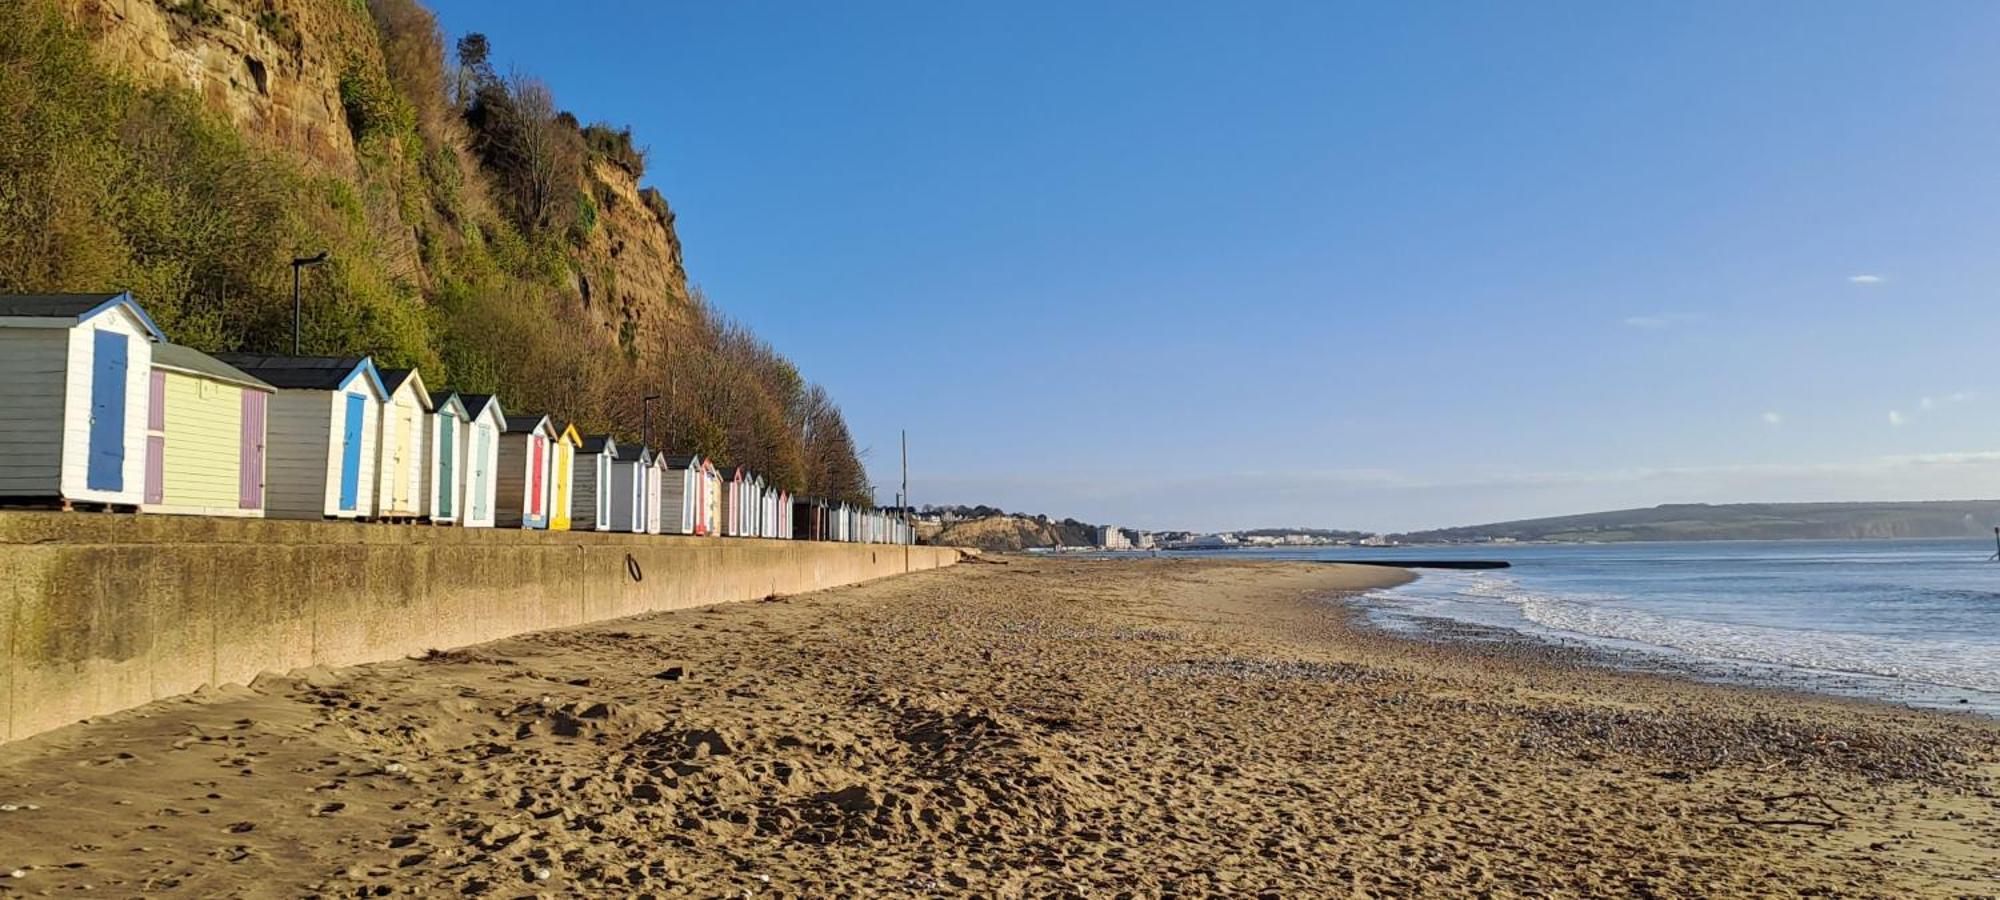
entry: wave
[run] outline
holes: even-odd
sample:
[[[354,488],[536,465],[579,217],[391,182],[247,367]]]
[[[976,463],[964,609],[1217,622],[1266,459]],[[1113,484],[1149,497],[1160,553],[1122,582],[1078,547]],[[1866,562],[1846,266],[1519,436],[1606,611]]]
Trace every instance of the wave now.
[[[1811,629],[1723,623],[1662,615],[1619,604],[1622,598],[1605,595],[1563,594],[1525,589],[1516,580],[1503,576],[1475,575],[1435,586],[1447,589],[1452,599],[1480,603],[1503,603],[1516,609],[1522,618],[1542,628],[1586,637],[1634,642],[1706,657],[1833,672],[1870,675],[2000,694],[2000,655],[1992,641],[1922,640]]]

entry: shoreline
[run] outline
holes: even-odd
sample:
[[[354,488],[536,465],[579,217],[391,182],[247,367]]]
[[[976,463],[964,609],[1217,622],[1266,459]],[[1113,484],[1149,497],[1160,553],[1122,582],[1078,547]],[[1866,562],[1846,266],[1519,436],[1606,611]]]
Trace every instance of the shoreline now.
[[[1394,606],[1393,591],[1404,584],[1341,599],[1354,610],[1356,626],[1374,629],[1388,638],[1424,643],[1439,642],[1529,655],[1548,654],[1627,674],[1660,676],[1698,683],[1796,694],[1806,698],[1876,704],[1898,709],[1967,716],[1984,721],[2000,721],[2000,695],[1974,689],[1892,677],[1872,672],[1808,667],[1754,659],[1710,656],[1670,646],[1548,629],[1544,631],[1415,612]]]
[[[1400,571],[1306,563],[1008,557],[831,590],[562,628],[397,662],[289,674],[159,703],[0,746],[0,873],[0,890],[316,894],[413,891],[502,897],[537,892],[670,896],[916,894],[1048,895],[1669,894],[1826,893],[1850,897],[1986,894],[2000,874],[2000,726],[1955,716],[1607,670],[1577,662],[1400,638],[1361,623],[1348,600],[1408,577]]]

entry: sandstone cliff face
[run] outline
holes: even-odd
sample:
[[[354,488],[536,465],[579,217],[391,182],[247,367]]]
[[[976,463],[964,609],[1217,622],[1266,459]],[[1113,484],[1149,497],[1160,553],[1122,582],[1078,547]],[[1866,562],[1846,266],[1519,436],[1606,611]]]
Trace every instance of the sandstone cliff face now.
[[[75,21],[88,31],[102,56],[143,84],[183,85],[235,125],[251,144],[294,160],[308,173],[356,182],[365,176],[342,96],[342,77],[357,67],[382,68],[382,47],[366,8],[353,0],[61,0]],[[572,298],[608,339],[618,341],[642,361],[658,351],[672,328],[685,319],[689,291],[670,211],[664,217],[647,203],[633,174],[607,160],[591,160],[581,189],[597,203],[597,225],[571,250],[576,270]],[[372,226],[397,275],[421,286],[431,283],[418,260],[418,239],[410,221],[372,221]]]
[[[346,123],[340,95],[340,76],[352,54],[379,55],[369,23],[352,3],[313,0],[66,0],[78,22],[88,29],[105,57],[131,72],[140,82],[178,84],[192,89],[254,141],[285,150],[319,170],[352,177],[356,172],[355,145]]]
[[[644,199],[636,179],[621,166],[599,159],[589,165],[590,194],[597,206],[597,225],[577,249],[580,273],[577,290],[585,310],[609,335],[633,346],[642,359],[662,346],[672,328],[684,322],[689,300],[680,242],[674,230],[670,210],[665,221]],[[629,326],[629,335],[620,335]]]

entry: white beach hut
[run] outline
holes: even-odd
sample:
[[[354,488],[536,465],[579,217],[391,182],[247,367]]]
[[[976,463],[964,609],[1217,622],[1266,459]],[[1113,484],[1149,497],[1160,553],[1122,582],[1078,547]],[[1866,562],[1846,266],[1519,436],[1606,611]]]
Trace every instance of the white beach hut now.
[[[147,393],[153,343],[165,338],[129,294],[95,294],[23,295],[0,297],[0,498],[67,504],[79,503],[137,507],[144,499]]]
[[[289,357],[231,353],[217,358],[278,389],[271,399],[267,423],[266,516],[290,518],[359,518],[373,516],[377,510],[376,443],[380,410],[388,394],[371,359],[363,357]]]
[[[612,467],[612,489],[610,499],[610,531],[642,533],[646,530],[647,514],[644,501],[650,492],[649,482],[652,471],[652,451],[639,445],[618,445]]]
[[[613,470],[619,447],[611,435],[591,435],[583,437],[577,450],[574,466],[574,508],[572,514],[572,530],[611,531],[612,513]]]
[[[392,369],[379,372],[389,399],[383,405],[377,427],[377,517],[385,519],[414,519],[425,512],[424,486],[429,466],[430,418],[434,405],[416,369]]]
[[[426,416],[427,446],[421,493],[423,501],[421,515],[438,524],[455,524],[464,516],[465,482],[462,463],[470,426],[468,414],[459,395],[450,391],[430,392],[428,399],[432,412]]]
[[[500,438],[499,467],[497,471],[496,526],[530,529],[548,528],[549,482],[552,448],[557,436],[548,416],[539,414],[511,414],[506,417],[507,428]]]
[[[646,528],[647,533],[656,534],[663,534],[666,517],[664,509],[665,491],[665,483],[668,479],[669,473],[665,452],[654,451],[649,458],[650,470],[647,477],[645,498]]]
[[[506,428],[505,412],[497,397],[481,394],[459,394],[459,399],[466,412],[468,425],[459,467],[463,484],[464,512],[460,522],[467,527],[493,527],[496,523],[497,489],[500,439]]]
[[[160,342],[152,346],[152,362],[147,400],[145,497],[140,509],[145,512],[260,517],[264,515],[266,416],[273,387],[199,350]]]

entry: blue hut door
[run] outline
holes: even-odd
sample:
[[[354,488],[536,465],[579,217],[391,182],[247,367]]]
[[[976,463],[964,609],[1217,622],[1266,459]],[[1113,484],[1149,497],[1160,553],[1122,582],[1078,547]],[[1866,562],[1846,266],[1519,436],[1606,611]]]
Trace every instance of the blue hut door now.
[[[86,480],[86,486],[92,490],[122,491],[125,442],[127,376],[129,365],[128,337],[121,333],[101,329],[95,331]]]
[[[361,442],[366,398],[356,394],[346,394],[346,414],[343,436],[340,482],[339,509],[352,511],[357,507],[361,453]]]
[[[454,513],[454,492],[456,485],[454,478],[455,458],[454,450],[456,419],[448,413],[442,413],[439,420],[440,438],[438,484],[437,517],[450,518]]]

